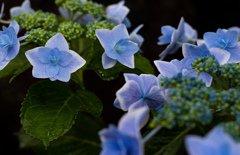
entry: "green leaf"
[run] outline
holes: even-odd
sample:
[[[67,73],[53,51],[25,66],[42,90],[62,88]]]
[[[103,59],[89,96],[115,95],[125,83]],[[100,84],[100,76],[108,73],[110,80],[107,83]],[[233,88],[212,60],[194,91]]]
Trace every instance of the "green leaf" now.
[[[71,80],[72,80],[79,85],[81,89],[85,90],[85,87],[80,76],[82,76],[78,74],[82,74],[82,70],[80,70],[71,74]]]
[[[29,62],[26,62],[26,63],[19,67],[14,73],[9,82],[10,84],[13,80],[14,79],[20,74],[32,66]]]
[[[44,155],[56,154],[61,155],[80,155],[99,154],[99,153],[101,149],[99,137],[97,133],[103,128],[102,120],[98,118],[92,118],[87,115],[79,112],[76,122],[73,126],[71,130],[65,135],[54,141],[50,144],[47,150],[45,150],[42,144],[38,140],[33,138],[28,135],[23,131],[21,131],[18,135],[20,143],[20,148],[31,148],[37,153],[35,154]]]
[[[138,71],[139,70],[140,73],[149,74],[153,74],[153,75],[155,74],[154,69],[149,61],[149,60],[144,57],[138,52],[138,54],[137,52],[134,56],[135,58],[135,67]]]
[[[173,130],[163,129],[150,139],[145,145],[145,154],[158,155],[173,155],[178,154],[176,155],[181,155],[181,152],[178,150],[182,148],[182,147],[184,148],[183,144],[183,140],[185,136],[192,128],[193,127],[189,127],[182,131],[180,130]]]
[[[0,78],[6,77],[15,74],[19,68],[20,68],[29,61],[27,59],[25,55],[25,53],[26,51],[33,48],[34,46],[30,44],[26,44],[28,45],[21,46],[20,49],[19,53],[14,59],[10,61],[8,65],[2,70],[0,72]],[[18,71],[18,74],[20,74],[20,71]],[[23,71],[25,71],[24,69]]]
[[[75,94],[73,94],[69,88],[65,85],[59,82],[42,81],[33,85],[28,91],[28,93],[22,105],[21,112],[21,122],[24,128],[28,134],[39,139],[43,141],[46,148],[49,142],[65,134],[71,128],[74,123],[78,111],[86,111],[96,116],[99,116],[102,110],[102,104],[100,100],[92,93],[88,91],[80,91]]]

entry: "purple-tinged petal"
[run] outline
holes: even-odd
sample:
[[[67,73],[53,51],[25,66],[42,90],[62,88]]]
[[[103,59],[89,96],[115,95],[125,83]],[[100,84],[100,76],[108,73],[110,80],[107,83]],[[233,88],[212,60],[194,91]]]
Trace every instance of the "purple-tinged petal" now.
[[[59,66],[59,70],[57,74],[57,75],[54,76],[55,79],[65,82],[68,82],[70,79],[70,75],[71,75],[69,67],[65,67]]]
[[[72,57],[71,53],[64,51],[60,51],[59,59],[58,64],[62,66],[66,66],[69,65],[72,60],[73,56]]]
[[[16,34],[18,34],[20,27],[18,23],[14,20],[13,20],[9,26],[9,27],[13,27],[15,31]]]
[[[8,54],[8,47],[2,47],[4,48],[0,47],[0,62],[4,61],[6,58]]]
[[[75,52],[71,50],[68,50],[69,53],[73,56],[72,59],[72,60],[68,66],[70,70],[70,73],[72,73],[76,71],[84,65],[86,64],[86,61],[79,55]]]
[[[48,66],[48,64],[44,64],[39,61],[35,61],[34,64],[32,72],[33,77],[38,78],[48,78],[48,75],[46,73],[46,69]]]
[[[180,72],[185,68],[183,63],[180,61],[176,59],[172,60],[171,59],[170,63],[174,64],[176,67],[178,71],[179,72]]]
[[[240,42],[238,42],[236,46],[232,48],[226,48],[225,50],[229,52],[231,54],[229,59],[228,62],[229,63],[239,63],[240,61]]]
[[[203,39],[204,37],[204,42],[205,42],[208,48],[213,48],[217,47],[216,44],[217,37],[216,33],[212,32],[206,32],[205,34],[204,32]]]
[[[198,46],[192,45],[193,44],[184,43],[183,46],[183,50],[182,48],[184,58],[190,58],[195,57],[193,58],[207,56],[211,55],[211,54],[206,45],[204,44],[202,44]]]
[[[156,66],[161,75],[164,75],[162,76],[170,78],[179,73],[179,72],[176,66],[173,64],[169,62],[161,61],[154,61],[154,63]]]
[[[227,63],[231,55],[230,53],[225,50],[218,48],[213,48],[209,49],[212,55],[214,55],[218,61],[220,65],[223,65]]]
[[[50,48],[54,49],[52,48],[57,48],[61,51],[69,51],[69,47],[67,42],[66,40],[61,33],[57,33],[57,34],[53,36],[53,37],[48,40],[45,46],[46,47]]]
[[[45,47],[44,47],[39,47],[38,50],[37,54],[38,52],[38,57],[39,61],[41,61],[43,63],[50,63],[50,59],[51,51],[53,49]]]
[[[149,93],[145,99],[148,106],[150,108],[148,109],[155,110],[160,107],[165,103],[166,103],[166,100],[163,93],[163,89],[162,91],[159,90],[161,90],[159,86],[156,86],[152,87],[150,91],[149,92]]]
[[[202,44],[206,44],[204,40],[197,40],[197,45],[200,46]]]
[[[240,27],[234,26],[229,28],[228,29],[228,30],[235,31],[239,34],[237,35],[240,35]]]
[[[93,22],[97,20],[96,18],[95,20],[94,16],[93,18],[91,14],[86,14],[82,16],[78,21],[78,23],[85,25],[89,23],[89,22]]]
[[[150,92],[151,88],[158,85],[156,76],[149,74],[142,74],[141,73],[140,78],[142,80],[141,84],[142,83],[142,86],[139,84],[142,90],[143,94],[148,94]]]
[[[145,107],[149,108],[147,104],[146,103],[146,102],[143,98],[141,99],[129,106],[128,111],[135,111],[137,109]]]
[[[168,54],[172,54],[176,52],[182,45],[174,42],[175,43],[170,43],[167,47],[163,52],[158,55],[163,58]]]
[[[122,110],[127,111],[129,107],[130,106],[134,103],[141,99],[142,93],[140,88],[138,84],[134,81],[130,80],[131,81],[126,82],[122,88],[116,92],[116,95],[119,102]]]
[[[101,153],[99,154],[102,155],[106,155],[113,154],[111,155],[117,154],[115,155],[119,154],[119,155],[123,154],[127,154],[127,150],[126,149],[123,145],[121,141],[104,141],[106,142],[102,142],[102,145],[103,149]]]
[[[118,127],[119,131],[126,134],[127,135],[135,137],[139,137],[140,136],[139,132],[142,127],[146,124],[149,118],[149,109],[146,107],[141,107],[143,108],[136,109],[133,111],[129,111],[128,113],[121,117],[120,122],[119,120]]]
[[[121,109],[120,103],[117,98],[114,100],[114,101],[113,105],[118,108]]]
[[[182,17],[179,24],[177,29],[173,32],[171,40],[171,43],[175,43],[177,41],[181,41],[181,38],[184,36],[185,24],[184,18]]]
[[[17,43],[13,45],[10,47],[9,46],[8,53],[6,59],[7,60],[11,60],[15,58],[19,52],[20,47],[20,43],[18,41]]]
[[[61,8],[63,7],[59,7],[59,9],[58,9],[60,14],[66,19],[70,18],[68,16],[68,10],[66,9]]]
[[[51,64],[47,66],[46,69],[46,73],[49,78],[53,78],[54,77],[58,74],[59,70],[59,66],[57,65],[53,65]]]
[[[212,79],[213,79],[211,75],[205,72],[200,72],[199,77],[200,78],[204,81],[207,87],[210,87],[211,85]]]
[[[118,61],[107,56],[105,52],[104,52],[102,56],[102,60],[103,68],[106,69],[112,68],[116,63]]]
[[[130,73],[125,73],[123,74],[126,82],[130,81],[131,80],[132,80],[138,83],[138,84],[142,83],[140,82],[141,80],[138,75]]]

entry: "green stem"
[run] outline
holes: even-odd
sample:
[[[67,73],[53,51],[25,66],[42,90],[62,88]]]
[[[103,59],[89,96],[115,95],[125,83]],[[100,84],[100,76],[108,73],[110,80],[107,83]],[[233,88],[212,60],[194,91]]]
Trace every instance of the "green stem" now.
[[[12,21],[8,21],[0,19],[0,23],[7,24],[11,24]]]

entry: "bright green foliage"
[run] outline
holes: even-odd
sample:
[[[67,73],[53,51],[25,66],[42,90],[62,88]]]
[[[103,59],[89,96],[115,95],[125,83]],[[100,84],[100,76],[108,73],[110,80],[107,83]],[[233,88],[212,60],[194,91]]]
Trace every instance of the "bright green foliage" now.
[[[111,24],[106,21],[102,21],[98,22],[100,21],[96,21],[94,22],[90,22],[87,24],[87,28],[86,37],[89,38],[93,39],[97,39],[96,37],[95,30],[98,29],[107,29],[112,30],[114,26],[114,24]]]
[[[101,119],[97,118],[89,117],[91,116],[81,113],[78,114],[78,115],[75,123],[68,133],[60,137],[56,140],[52,142],[46,150],[45,149],[41,142],[28,135],[22,130],[18,135],[20,143],[20,148],[29,148],[31,147],[37,155],[47,155],[52,154],[65,155],[90,154],[99,154],[100,150],[101,150],[100,141],[98,134],[96,133],[103,128],[103,124]]]
[[[16,20],[16,21],[21,27],[26,29],[27,30],[31,30],[33,28],[38,28],[40,27],[46,29],[51,29],[58,24],[57,21],[56,15],[52,13],[44,12],[40,10],[41,11],[38,11],[33,14],[25,14],[14,16],[14,20]]]
[[[61,33],[62,33],[63,36],[69,41],[73,39],[75,39],[81,37],[82,33],[83,35],[84,30],[79,23],[74,22],[70,21],[66,21],[68,22],[64,22],[60,24],[57,31]]]
[[[97,4],[91,1],[82,2],[79,0],[67,0],[63,1],[60,0],[56,1],[56,4],[60,5],[60,6],[73,12],[73,13],[80,12],[83,14],[91,14],[93,18],[98,18],[104,15],[105,14],[105,10],[102,4]]]
[[[50,31],[49,31],[39,28],[35,29],[31,29],[33,30],[27,32],[26,34],[29,34],[29,37],[25,40],[28,42],[33,42],[39,45],[44,46],[49,39],[56,34],[56,32]]]
[[[206,72],[210,74],[215,74],[218,69],[220,66],[217,59],[212,55],[213,56],[208,56],[202,57],[195,59],[195,60],[192,64],[192,68],[196,70],[196,74],[199,75],[201,71],[202,72]]]
[[[55,4],[59,6],[63,4],[62,3],[66,2],[66,0],[55,0]]]
[[[96,116],[100,116],[102,109],[102,104],[100,100],[92,93],[88,91],[79,91],[75,94],[65,85],[59,82],[43,81],[33,85],[28,91],[27,96],[22,104],[21,113],[21,122],[26,132],[32,136],[42,140],[46,148],[51,140],[56,139],[64,134],[69,131],[74,123],[77,115],[79,111],[85,111],[90,113]]]

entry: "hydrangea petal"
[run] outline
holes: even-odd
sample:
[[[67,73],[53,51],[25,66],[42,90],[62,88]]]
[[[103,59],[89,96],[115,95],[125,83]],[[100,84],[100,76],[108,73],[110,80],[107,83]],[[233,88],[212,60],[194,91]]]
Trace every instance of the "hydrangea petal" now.
[[[65,82],[68,82],[69,81],[71,76],[69,75],[71,75],[69,67],[65,67],[59,66],[59,70],[57,74],[57,75],[54,76],[55,79]]]
[[[39,49],[38,47],[38,51],[37,54],[38,52],[38,57],[41,62],[44,63],[49,63],[50,61],[50,57],[49,59],[51,52],[52,49],[51,48],[41,47]]]
[[[230,53],[225,50],[218,48],[213,48],[209,49],[212,55],[214,55],[218,61],[220,65],[223,65],[227,63],[231,55]]]
[[[130,18],[125,17],[123,21],[121,22],[128,28],[130,28],[131,27],[131,23],[129,19]]]
[[[86,64],[86,61],[79,55],[75,52],[71,50],[68,50],[69,53],[73,56],[72,60],[68,66],[70,68],[70,72],[72,73],[76,71],[80,68]]]
[[[59,70],[59,66],[54,64],[54,65],[51,64],[47,66],[46,69],[46,73],[49,78],[53,78],[54,77],[58,74]]]
[[[231,54],[229,59],[228,62],[229,63],[239,63],[240,61],[240,41],[235,47],[231,48],[226,48],[227,51]]]
[[[121,109],[120,103],[117,98],[114,100],[114,101],[113,105],[117,108]]]
[[[141,98],[141,99],[129,106],[128,111],[135,111],[135,110],[143,107],[147,107],[148,109],[148,106],[145,100],[146,99]]]
[[[199,76],[205,83],[207,87],[210,87],[212,80],[213,79],[212,76],[205,72],[200,72]]]
[[[116,63],[118,61],[107,56],[105,52],[104,52],[102,56],[102,60],[103,68],[106,69],[112,68]]]
[[[130,68],[135,68],[134,61],[134,55],[132,55],[128,57],[118,57],[117,60],[122,64]]]
[[[120,24],[116,26],[112,29],[111,33],[112,31],[111,36],[111,38],[114,43],[117,43],[119,40],[124,39],[129,39],[129,35],[126,27],[124,24]]]
[[[142,84],[143,84],[142,88],[141,88],[144,94],[146,94],[150,92],[151,88],[158,85],[156,76],[149,74],[141,74],[140,77],[141,81],[142,79]]]
[[[201,57],[211,55],[211,54],[206,45],[204,44],[202,44],[198,46],[192,45],[193,44],[184,43],[183,46],[183,54],[184,58],[193,57]]]
[[[167,25],[166,26],[162,26],[161,29],[161,31],[163,35],[158,38],[159,41],[158,44],[159,45],[169,44],[171,41],[172,35],[175,29],[174,27]]]
[[[142,127],[146,124],[149,118],[149,109],[147,107],[144,107],[137,109],[133,111],[129,111],[128,113],[121,117],[120,121],[119,122],[118,127],[119,131],[131,136],[135,137],[139,137],[140,136],[139,132]]]
[[[11,60],[15,58],[19,52],[20,47],[20,43],[18,41],[17,43],[13,45],[10,47],[9,46],[8,53],[6,59],[7,60]]]
[[[152,110],[155,110],[161,106],[165,103],[166,103],[166,101],[163,94],[162,95],[162,90],[161,92],[159,86],[155,86],[153,87],[152,87],[149,93],[145,99],[146,101],[147,99],[147,103],[148,107]]]
[[[13,20],[9,26],[9,27],[13,27],[15,31],[16,34],[18,34],[20,27],[18,23],[14,20]]]
[[[38,78],[48,78],[48,75],[46,73],[46,69],[48,65],[49,64],[43,64],[38,60],[37,59],[34,63],[33,69],[32,72],[33,77]]]
[[[34,12],[31,8],[30,1],[29,0],[25,0],[22,4],[21,7],[24,11],[28,13],[33,14]]]
[[[7,57],[8,53],[8,47],[2,47],[4,48],[0,47],[0,63],[2,60],[3,62],[6,57]]]
[[[130,80],[131,81],[126,82],[122,88],[116,92],[116,96],[117,96],[119,103],[120,101],[120,105],[122,109],[122,110],[127,111],[130,105],[136,102],[141,99],[141,97],[142,93],[140,88],[138,84],[134,81]]]
[[[23,14],[24,13],[24,9],[23,11],[20,7],[12,7],[10,10],[10,15],[12,18],[17,15]]]
[[[3,61],[1,61],[0,64],[0,70],[2,70],[5,66],[6,68],[6,65],[11,61],[5,60]]]
[[[131,56],[137,52],[138,52],[139,48],[137,44],[128,40],[129,41],[125,41],[119,46],[125,46],[126,48],[126,50],[124,51],[117,51],[118,54],[122,57],[127,57]]]
[[[24,35],[26,36],[19,37],[18,40],[21,41],[27,38],[29,35]]]
[[[120,142],[118,141],[119,142],[115,141],[106,141],[102,143],[103,150],[102,151],[100,154],[101,155],[117,154],[121,155],[119,154],[125,154],[121,152],[124,152],[126,153],[126,151],[125,147],[119,147],[124,144],[121,143],[121,140]],[[122,145],[119,145],[120,144]]]
[[[57,33],[57,34],[53,36],[53,37],[48,40],[45,46],[46,47],[53,48],[51,49],[56,48],[57,48],[62,51],[69,51],[69,47],[67,42],[61,33]]]
[[[226,43],[226,47],[232,47],[236,46],[236,45],[238,41],[238,33],[235,31],[228,30],[224,30],[218,29],[216,33],[218,38],[221,39],[223,39]]]
[[[215,33],[211,32],[207,32],[205,33],[204,33],[203,37],[206,44],[208,48],[212,48],[217,47],[216,45],[217,35]]]
[[[60,55],[59,58],[60,56],[58,63],[58,64],[62,66],[66,66],[69,65],[72,60],[73,56],[68,52],[64,51],[60,51]]]
[[[168,77],[170,78],[175,75],[179,73],[179,72],[176,66],[173,64],[169,62],[161,61],[154,61],[154,63],[156,66],[158,70],[164,77]]]
[[[38,56],[38,52],[39,48],[43,48],[42,47],[39,47],[32,49],[25,52],[25,54],[28,60],[31,64],[31,65],[35,66],[35,62],[36,64],[39,60]]]
[[[105,50],[105,51],[109,49],[112,49],[115,45],[116,44],[112,41],[111,36],[111,31],[107,29],[97,29],[95,32],[98,39]]]

